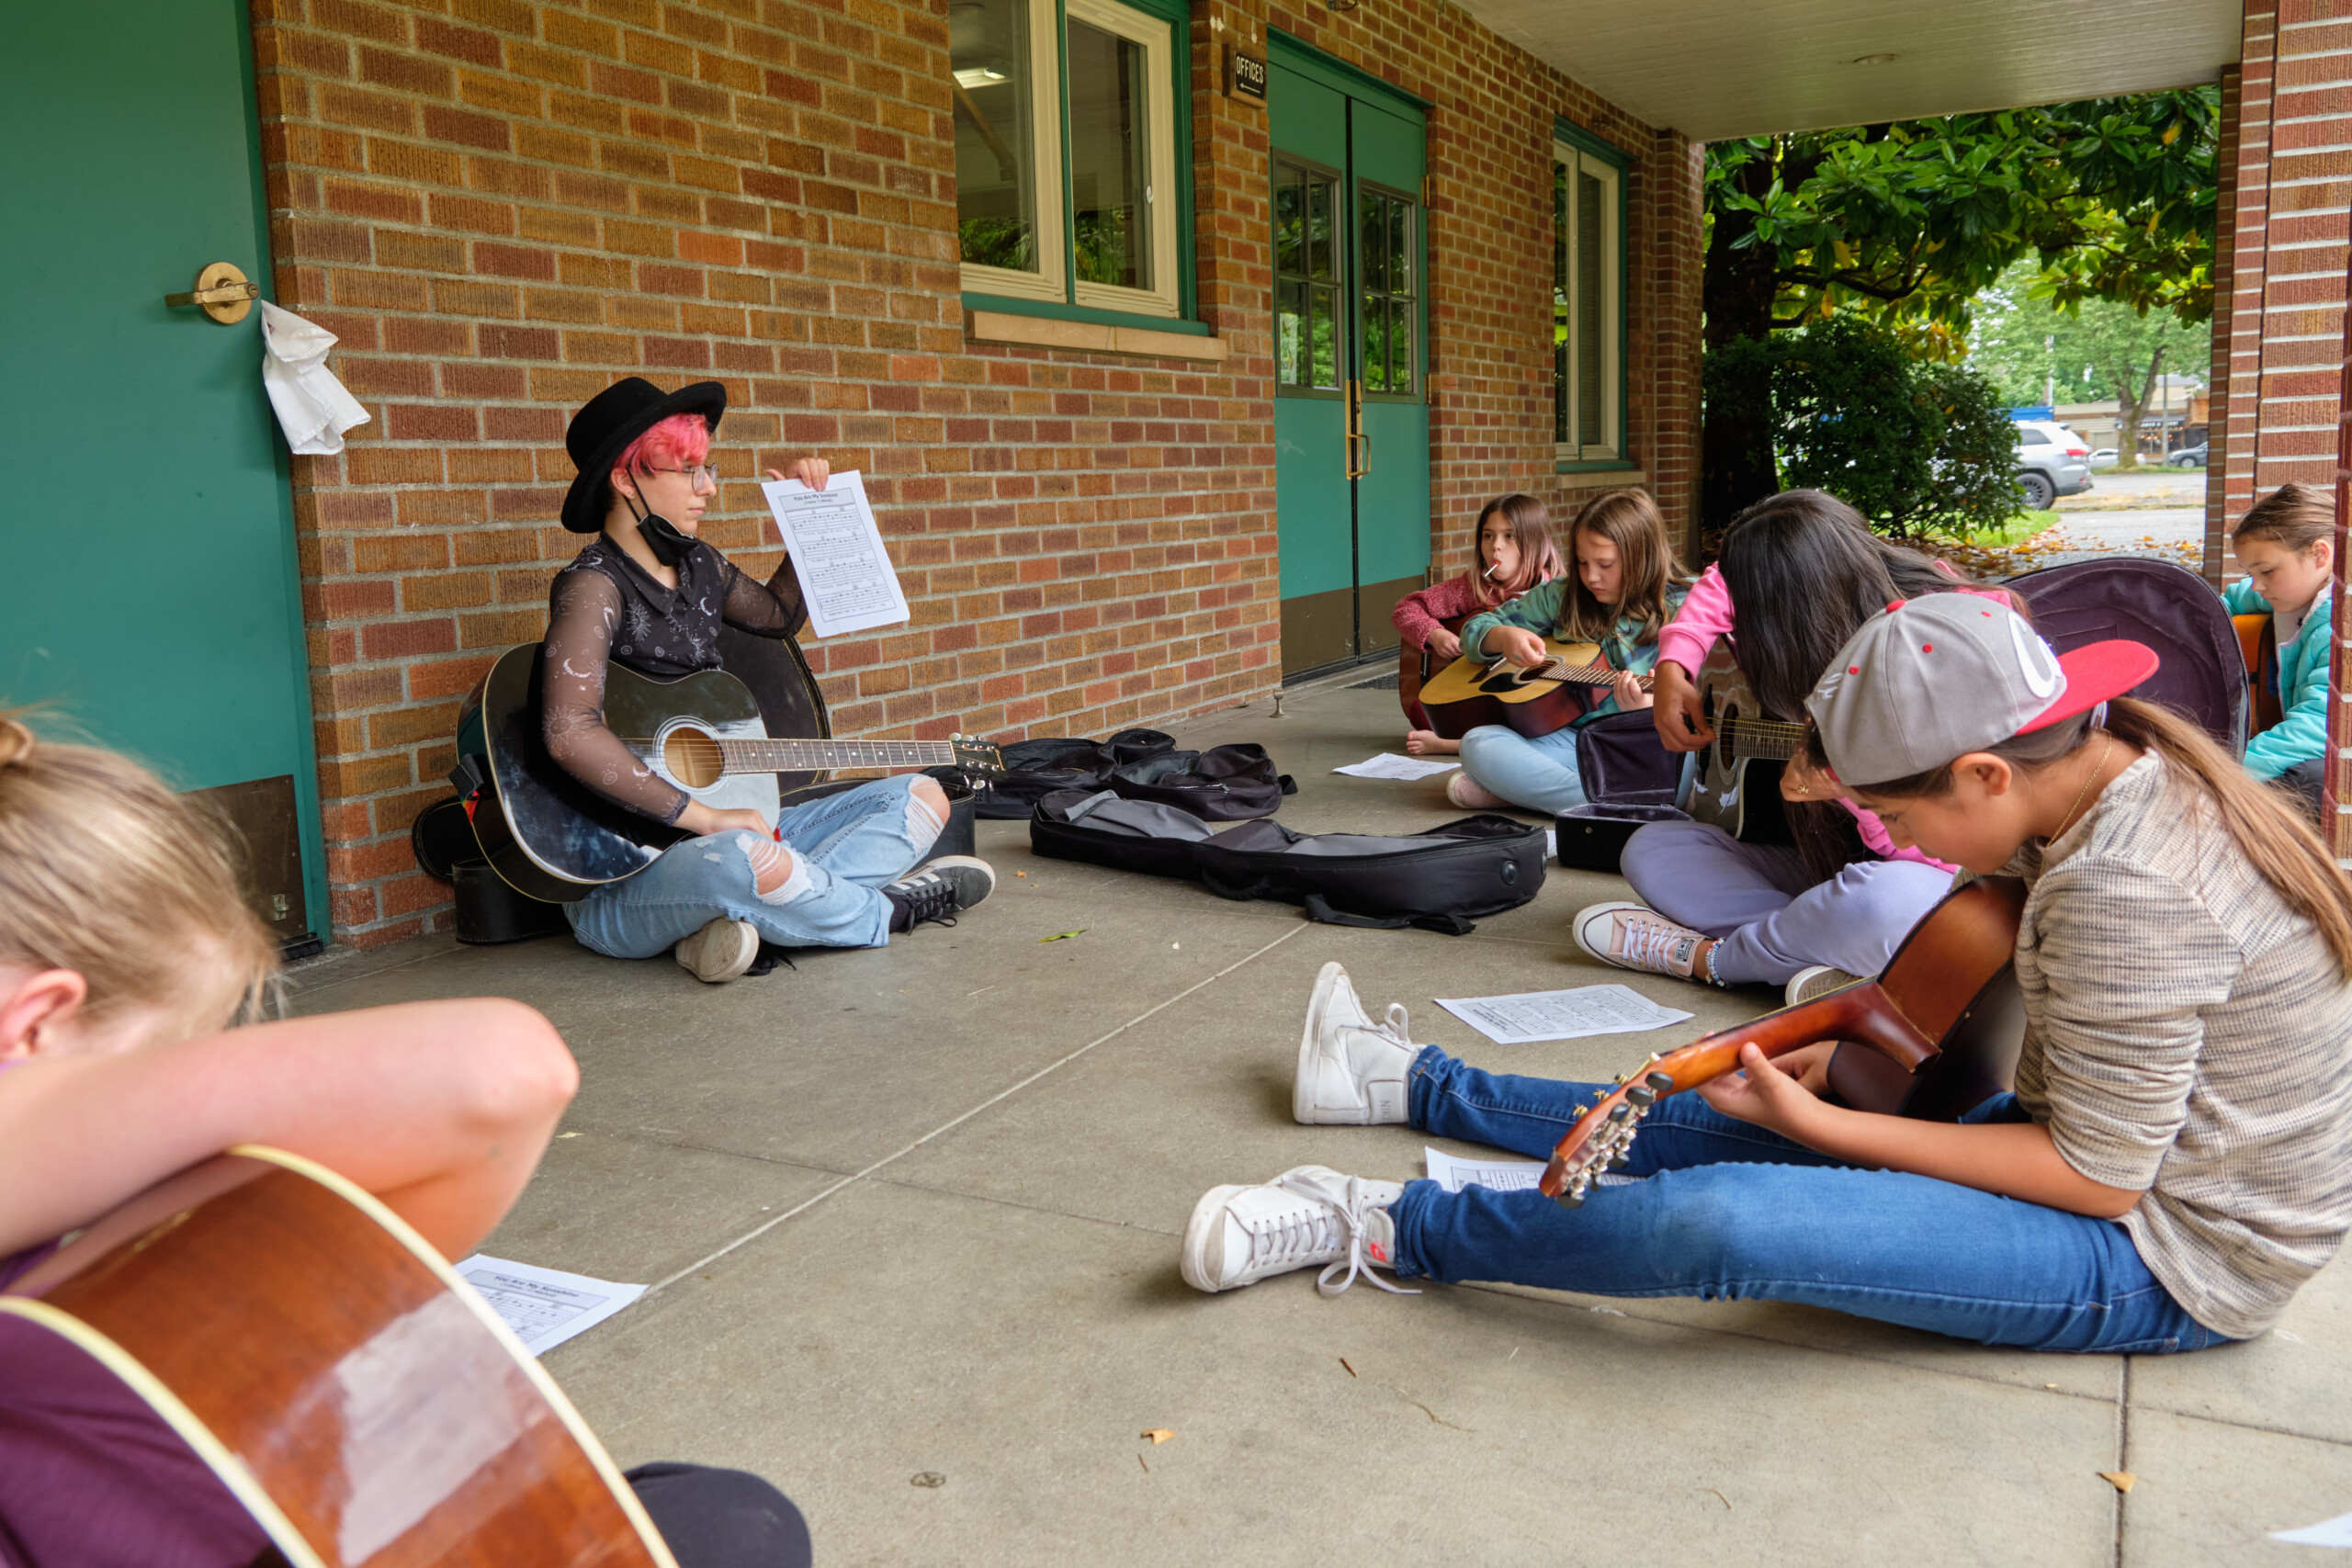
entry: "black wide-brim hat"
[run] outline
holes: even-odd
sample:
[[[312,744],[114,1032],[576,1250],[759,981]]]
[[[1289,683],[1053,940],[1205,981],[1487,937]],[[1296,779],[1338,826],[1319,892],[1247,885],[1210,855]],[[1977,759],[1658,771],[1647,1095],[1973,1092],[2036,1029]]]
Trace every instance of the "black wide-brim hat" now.
[[[629,377],[601,391],[574,414],[567,429],[566,446],[578,472],[564,499],[560,517],[567,530],[585,534],[600,532],[609,510],[610,471],[629,445],[661,421],[680,413],[700,414],[715,436],[727,405],[724,387],[716,381],[696,382],[667,394],[642,378]]]

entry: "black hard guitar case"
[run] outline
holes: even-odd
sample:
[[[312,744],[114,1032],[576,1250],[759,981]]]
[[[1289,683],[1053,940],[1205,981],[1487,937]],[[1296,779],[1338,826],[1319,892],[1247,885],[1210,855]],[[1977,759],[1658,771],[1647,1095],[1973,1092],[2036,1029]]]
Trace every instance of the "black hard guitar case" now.
[[[1247,820],[1219,830],[1188,812],[1157,802],[1128,799],[1107,790],[1055,792],[1039,802],[1031,819],[1031,848],[1043,856],[1085,862],[1118,870],[1197,881],[1221,897],[1239,900],[1268,898],[1300,904],[1312,920],[1385,929],[1419,928],[1463,935],[1474,929],[1473,919],[1526,904],[1544,885],[1545,854],[1544,829],[1490,813],[1469,817],[1414,835],[1302,834],[1267,818]]]

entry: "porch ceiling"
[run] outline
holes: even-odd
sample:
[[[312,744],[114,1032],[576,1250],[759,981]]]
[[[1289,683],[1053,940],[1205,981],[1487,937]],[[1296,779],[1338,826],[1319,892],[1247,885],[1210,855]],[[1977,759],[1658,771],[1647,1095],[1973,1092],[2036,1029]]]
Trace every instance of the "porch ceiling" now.
[[[1481,21],[1648,124],[1707,141],[2036,104],[2207,83],[2239,54],[2241,0],[2086,0],[2061,5],[2041,0],[1464,0]],[[1889,54],[1892,61],[1858,65],[1860,57]]]

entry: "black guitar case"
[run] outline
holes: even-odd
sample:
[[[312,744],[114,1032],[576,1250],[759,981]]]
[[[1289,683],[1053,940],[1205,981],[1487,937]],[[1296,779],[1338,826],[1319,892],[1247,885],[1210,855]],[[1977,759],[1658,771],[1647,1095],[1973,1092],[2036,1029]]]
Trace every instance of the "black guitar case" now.
[[[1414,835],[1303,834],[1264,817],[1216,830],[1191,813],[1162,803],[1127,798],[1105,789],[1059,791],[1040,800],[1031,818],[1031,845],[1035,853],[1132,872],[1196,880],[1221,897],[1239,900],[1270,898],[1301,905],[1309,919],[1328,923],[1383,929],[1419,928],[1459,935],[1476,929],[1472,919],[1527,904],[1544,884],[1545,853],[1544,829],[1495,814],[1468,817]]]

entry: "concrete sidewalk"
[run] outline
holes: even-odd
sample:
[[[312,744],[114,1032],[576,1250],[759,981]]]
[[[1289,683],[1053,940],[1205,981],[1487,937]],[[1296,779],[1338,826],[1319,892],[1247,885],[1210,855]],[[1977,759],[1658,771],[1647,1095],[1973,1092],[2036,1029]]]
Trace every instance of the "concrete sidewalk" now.
[[[1623,881],[1553,869],[1537,900],[1461,938],[1311,926],[1287,905],[1227,903],[1197,887],[1033,858],[1023,823],[980,825],[1001,891],[953,929],[928,927],[879,951],[808,953],[766,977],[707,988],[670,961],[606,961],[560,939],[482,950],[430,939],[306,968],[297,1002],[307,1012],[470,993],[514,996],[545,1010],[578,1054],[585,1084],[536,1181],[485,1251],[658,1289],[620,1316],[551,1353],[548,1364],[624,1465],[664,1457],[749,1468],[775,1479],[808,1514],[820,1564],[1611,1563],[2199,1565],[2325,1561],[2263,1536],[2352,1511],[2352,1264],[2307,1286],[2277,1335],[2181,1359],[2043,1357],[1984,1350],[1801,1307],[1594,1299],[1488,1286],[1317,1297],[1311,1270],[1212,1299],[1178,1280],[1177,1238],[1201,1191],[1312,1161],[1392,1179],[1419,1175],[1423,1135],[1399,1128],[1301,1128],[1289,1120],[1289,1080],[1308,984],[1324,960],[1343,960],[1372,1006],[1406,1001],[1415,1035],[1500,1070],[1595,1078],[1778,1002],[1764,991],[1727,994],[1605,970],[1574,949],[1566,917]],[[1412,831],[1454,817],[1439,779],[1411,784],[1333,776],[1330,768],[1402,745],[1395,694],[1326,684],[1200,722],[1183,742],[1262,741],[1302,787],[1281,818],[1302,830]],[[1614,978],[1698,1016],[1658,1033],[1508,1048],[1488,1044],[1430,999],[1591,983]],[[2135,1472],[2128,1497],[2099,1475]]]

